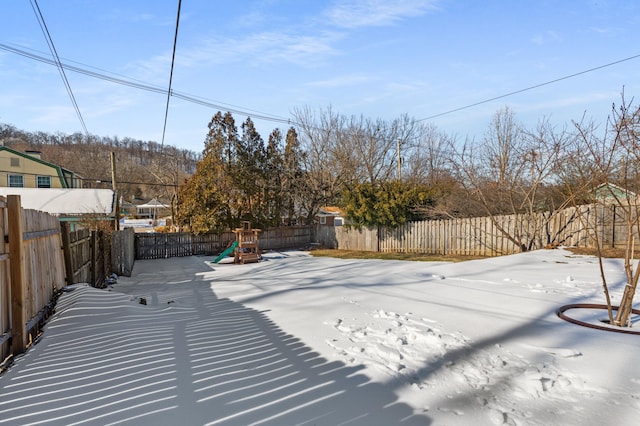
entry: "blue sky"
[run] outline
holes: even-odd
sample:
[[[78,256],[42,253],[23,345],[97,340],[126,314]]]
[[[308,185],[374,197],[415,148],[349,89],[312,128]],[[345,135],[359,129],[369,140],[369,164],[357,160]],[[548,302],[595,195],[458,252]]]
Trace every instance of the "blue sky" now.
[[[218,109],[231,109],[288,120],[296,107],[331,108],[337,113],[393,120],[402,114],[422,119],[624,59],[640,55],[640,1],[547,1],[365,0],[324,1],[284,0],[236,1],[183,0],[172,84],[173,91],[222,108],[212,108],[172,96],[164,143],[201,152],[209,121]],[[62,62],[101,74],[165,90],[168,86],[178,1],[81,0],[37,1]],[[547,117],[560,126],[585,115],[603,123],[624,87],[627,98],[640,97],[640,57],[525,92],[424,121],[451,135],[481,139],[496,111],[508,105],[526,126],[533,127],[540,118]],[[83,130],[56,67],[0,48],[0,121],[25,130],[71,133]],[[167,95],[121,85],[67,70],[66,74],[89,133],[161,142]],[[51,55],[29,0],[3,2],[0,30],[0,45],[51,59]],[[264,140],[275,127],[287,129],[287,124],[254,118]],[[246,118],[237,113],[233,114],[239,124]]]

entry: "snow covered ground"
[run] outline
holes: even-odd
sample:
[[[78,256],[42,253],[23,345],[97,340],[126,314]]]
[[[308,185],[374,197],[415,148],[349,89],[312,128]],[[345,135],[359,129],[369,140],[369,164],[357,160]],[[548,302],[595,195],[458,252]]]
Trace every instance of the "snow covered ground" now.
[[[597,260],[560,249],[458,263],[440,263],[314,258],[303,252],[268,253],[260,264],[212,264],[207,256],[135,262],[134,275],[103,291],[80,285],[63,294],[40,342],[22,356],[0,379],[0,424],[62,424],[237,425],[260,424],[287,425],[589,425],[636,424],[640,416],[640,336],[595,330],[559,320],[555,310],[568,303],[603,303]],[[605,263],[616,301],[624,281],[620,259]],[[604,312],[587,313],[596,323]]]

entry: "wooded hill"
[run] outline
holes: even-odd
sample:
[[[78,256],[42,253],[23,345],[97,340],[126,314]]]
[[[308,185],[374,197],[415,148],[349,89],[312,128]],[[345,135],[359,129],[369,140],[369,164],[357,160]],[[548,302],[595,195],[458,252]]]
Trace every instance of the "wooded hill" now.
[[[116,175],[117,189],[125,201],[148,200],[155,197],[165,201],[170,201],[183,181],[195,171],[195,167],[201,154],[167,145],[163,146],[153,141],[145,141],[128,138],[109,137],[76,133],[70,135],[62,133],[32,132],[21,130],[9,124],[0,123],[0,140],[5,146],[23,152],[29,150],[39,151],[43,160],[59,165],[76,173],[85,179],[85,187],[104,188],[111,188],[111,152],[115,152],[116,162]]]

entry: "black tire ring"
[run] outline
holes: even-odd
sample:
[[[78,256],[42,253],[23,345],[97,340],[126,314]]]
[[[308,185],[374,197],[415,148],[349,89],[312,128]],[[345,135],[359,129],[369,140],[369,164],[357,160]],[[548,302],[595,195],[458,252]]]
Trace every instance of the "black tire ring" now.
[[[613,328],[585,322],[572,318],[564,314],[564,312],[570,309],[601,309],[606,310],[608,305],[600,304],[570,304],[561,307],[557,312],[558,317],[571,323],[599,330],[608,331],[627,334],[640,335],[640,330],[633,330],[622,328]],[[632,309],[632,314],[640,315],[640,310],[636,309]],[[612,310],[618,310],[619,306],[612,306]]]

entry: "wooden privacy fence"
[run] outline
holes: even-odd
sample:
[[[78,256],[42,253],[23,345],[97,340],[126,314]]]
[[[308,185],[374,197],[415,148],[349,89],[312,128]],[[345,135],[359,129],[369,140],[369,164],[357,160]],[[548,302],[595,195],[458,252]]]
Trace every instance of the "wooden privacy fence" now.
[[[0,243],[0,364],[11,355],[23,352],[36,332],[41,322],[45,319],[52,307],[51,303],[55,293],[65,285],[65,270],[60,225],[57,218],[41,211],[21,209],[20,196],[10,195],[5,198],[0,196],[0,228],[4,237]]]
[[[308,246],[313,240],[313,228],[310,226],[293,226],[289,227],[282,227],[263,230],[259,235],[259,240],[260,248],[264,250],[277,250],[291,248],[300,248]]]
[[[131,276],[135,260],[135,233],[133,228],[127,228],[120,231],[115,231],[111,236],[111,260],[112,272],[118,275],[125,276]]]
[[[622,247],[630,237],[620,206],[596,204],[569,208],[556,212],[547,212],[530,215],[516,215],[410,222],[393,229],[379,228],[364,228],[358,229],[345,227],[319,226],[316,233],[317,242],[326,247],[350,250],[389,252],[416,252],[429,254],[495,256],[542,248],[551,243],[569,246],[584,247],[595,247],[594,235],[597,235],[602,245],[608,247]],[[640,246],[640,236],[635,234],[635,240]]]
[[[135,259],[153,259],[175,257],[181,257],[195,255],[211,255],[219,251],[221,247],[225,246],[227,242],[234,239],[233,233],[196,235],[180,232],[182,233],[139,233],[135,235]]]
[[[11,334],[11,310],[10,287],[11,281],[9,263],[9,246],[5,241],[8,237],[8,221],[7,202],[5,197],[0,197],[0,229],[2,232],[0,242],[0,366],[4,365],[4,361],[11,353],[11,349],[9,341]]]
[[[68,223],[63,222],[59,225],[62,231],[62,238],[63,244],[66,275],[66,282],[69,284],[82,283],[88,283],[93,286],[98,287],[102,286],[107,276],[110,275],[112,269],[111,262],[111,235],[105,231],[99,230],[91,230],[84,228],[78,229],[71,231]]]
[[[141,233],[135,234],[135,259],[152,259],[198,255],[212,255],[220,253],[235,239],[235,234],[231,231],[218,234],[211,234],[195,235],[188,233]],[[263,230],[259,235],[259,245],[262,250],[268,250],[301,247],[307,246],[312,240],[312,228],[308,226],[301,226],[297,227],[286,227]]]

